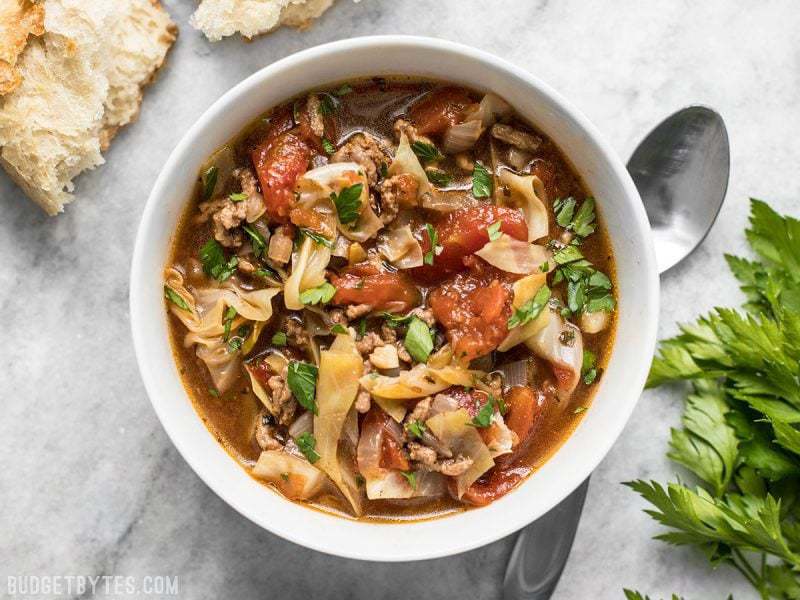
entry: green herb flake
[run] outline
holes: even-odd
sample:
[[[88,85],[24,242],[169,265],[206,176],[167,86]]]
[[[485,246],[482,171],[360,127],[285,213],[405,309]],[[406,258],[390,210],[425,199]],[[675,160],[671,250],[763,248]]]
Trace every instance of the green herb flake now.
[[[362,204],[361,199],[364,187],[362,183],[359,183],[342,189],[339,194],[331,193],[331,198],[335,205],[337,210],[339,221],[343,224],[353,224],[359,219]]]
[[[262,266],[257,269],[254,274],[259,277],[273,279],[279,281],[281,280],[279,274],[272,269],[266,266]]]
[[[484,166],[477,162],[475,162],[472,175],[472,193],[475,198],[482,198],[491,197],[493,190],[493,180],[492,176]]]
[[[280,474],[280,475],[283,481],[288,482],[289,480],[289,474],[288,472],[284,472]]]
[[[239,326],[234,335],[228,340],[227,349],[230,354],[240,351],[246,339],[250,333],[250,327],[246,325]]]
[[[577,406],[571,413],[576,415],[584,412],[589,409],[585,406]]]
[[[564,228],[568,228],[573,218],[576,205],[575,199],[571,197],[564,199],[557,199],[554,204],[554,210],[556,213],[556,221],[558,225]]]
[[[327,281],[316,287],[308,289],[300,293],[300,300],[303,304],[308,305],[326,304],[332,299],[336,292],[336,288]]]
[[[367,321],[366,317],[362,317],[360,321],[359,320],[358,331],[358,337],[359,339],[363,338],[366,332],[367,326]]]
[[[405,428],[408,433],[415,438],[420,439],[424,436],[423,435],[427,428],[423,422],[419,420],[414,420],[416,421],[409,422],[405,424]]]
[[[219,391],[215,388],[208,388],[208,391],[210,395],[216,398],[218,398],[221,396],[220,395]]]
[[[502,235],[501,229],[502,223],[501,221],[497,221],[488,226],[487,229],[488,236],[490,241],[495,241],[499,239]]]
[[[267,248],[267,243],[265,239],[252,225],[246,223],[241,226],[249,238],[252,246],[254,255],[257,257],[262,257]]]
[[[388,166],[386,162],[382,161],[380,165],[380,174],[382,179],[386,179],[388,176]]]
[[[179,308],[183,310],[188,312],[192,312],[192,310],[186,301],[174,290],[168,286],[164,284],[164,290],[165,298],[174,304]]]
[[[316,440],[314,435],[309,432],[304,432],[295,438],[295,441],[302,454],[307,458],[310,463],[314,464],[321,458],[315,449],[316,445]]]
[[[224,328],[223,339],[224,341],[228,341],[232,324],[237,314],[236,310],[233,306],[227,307],[227,309],[223,317],[223,324]]]
[[[339,102],[334,96],[328,93],[323,92],[319,94],[320,101],[319,110],[320,114],[324,116],[332,115],[336,112],[338,108]]]
[[[238,193],[231,193],[228,197],[232,202],[237,203],[241,202],[247,199],[248,197],[249,196],[245,193],[242,192]]]
[[[199,257],[205,273],[211,277],[219,281],[224,281],[231,277],[236,270],[238,263],[238,259],[235,255],[226,261],[224,252],[222,246],[215,239],[211,239],[200,248]]]
[[[278,331],[273,334],[271,341],[272,345],[278,347],[283,347],[287,345],[288,338],[286,333],[282,331]]]
[[[489,394],[487,401],[478,411],[469,424],[477,428],[486,428],[491,425],[495,408],[495,400],[493,395]]]
[[[423,164],[427,163],[436,162],[442,160],[444,157],[434,145],[418,141],[416,141],[411,144],[411,148],[414,153],[420,160]]]
[[[577,246],[569,244],[565,246],[556,252],[553,256],[555,263],[561,265],[566,264],[583,259],[584,257],[580,250]]]
[[[524,325],[538,317],[545,308],[551,296],[551,290],[547,285],[543,285],[536,293],[533,297],[514,310],[513,314],[509,319],[506,327],[510,330]]]
[[[417,479],[415,471],[401,471],[401,473],[405,478],[411,487],[412,489],[416,490],[417,486]]]
[[[300,238],[305,237],[309,238],[317,244],[322,245],[329,248],[333,247],[332,241],[321,235],[309,229],[305,228],[299,228],[299,234]]]
[[[433,338],[430,330],[426,324],[415,316],[411,318],[403,343],[406,349],[414,360],[421,363],[426,363],[433,349]]]
[[[382,312],[381,315],[385,320],[387,325],[393,328],[397,328],[408,323],[414,316],[410,314],[404,316],[391,313],[387,312]]]
[[[349,94],[353,92],[353,89],[351,85],[347,84],[344,84],[341,86],[334,92],[336,96],[337,96],[341,97]]]
[[[545,273],[549,272],[550,266],[548,261],[544,261],[540,266],[540,271],[544,273]]]
[[[348,334],[348,330],[342,324],[338,323],[337,323],[332,326],[331,331],[332,334]]]
[[[577,235],[581,237],[586,237],[594,233],[596,227],[595,222],[595,209],[594,211],[595,201],[591,197],[584,200],[571,222],[570,229]]]
[[[336,152],[336,148],[334,144],[327,138],[323,137],[321,141],[321,144],[326,154],[331,155]]]
[[[452,181],[452,177],[444,170],[430,168],[426,170],[426,174],[429,181],[435,185],[439,187],[445,187],[450,185]]]
[[[215,190],[218,178],[219,169],[215,166],[211,166],[202,174],[201,179],[203,194],[203,198],[206,202],[212,197]]]
[[[300,361],[290,361],[288,365],[287,379],[287,383],[292,393],[299,404],[317,416],[318,410],[315,399],[318,369],[315,365]]]
[[[428,236],[430,245],[430,249],[424,254],[423,261],[425,265],[433,265],[435,256],[441,253],[442,247],[438,245],[438,234],[435,228],[430,223],[426,223],[425,226],[426,232]]]

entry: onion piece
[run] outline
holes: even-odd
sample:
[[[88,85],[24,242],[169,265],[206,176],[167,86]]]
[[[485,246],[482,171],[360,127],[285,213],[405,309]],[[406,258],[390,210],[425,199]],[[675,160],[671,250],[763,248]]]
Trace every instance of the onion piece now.
[[[480,120],[469,120],[449,127],[443,137],[443,151],[447,154],[455,154],[466,151],[473,147],[483,133],[485,129]]]
[[[610,322],[610,313],[607,311],[599,311],[595,312],[582,312],[580,319],[580,327],[583,332],[590,334],[595,334],[600,332],[607,328]]]
[[[528,227],[528,241],[532,242],[548,235],[549,225],[548,214],[543,202],[545,197],[544,186],[540,179],[535,176],[520,176],[507,169],[501,169],[498,175],[500,185],[496,186],[495,199],[498,205],[512,207],[521,209],[525,217]]]
[[[389,262],[399,269],[408,269],[421,266],[423,265],[423,252],[420,244],[413,234],[409,225],[393,229],[386,232],[379,237],[377,243],[377,249]]]
[[[583,359],[583,344],[581,332],[575,325],[566,321],[559,315],[552,311],[546,311],[550,316],[548,324],[535,335],[524,341],[527,347],[537,356],[549,362],[556,379],[559,399],[562,400],[561,406],[566,406],[566,401],[579,383]]]
[[[323,473],[304,459],[283,451],[269,450],[261,453],[257,462],[252,469],[253,476],[271,483],[285,496],[293,500],[308,500],[318,493],[325,483],[326,479]]]
[[[528,376],[529,362],[526,360],[520,360],[500,365],[496,370],[502,374],[503,380],[503,386],[507,389],[516,386],[524,386],[528,385]]]
[[[293,438],[296,438],[304,433],[311,433],[313,430],[313,413],[306,411],[293,421],[288,430],[289,435]]]
[[[541,271],[542,266],[547,263],[548,272],[555,267],[552,258],[552,254],[546,247],[521,241],[503,233],[498,239],[488,242],[479,250],[475,254],[490,264],[506,272],[525,275]]]

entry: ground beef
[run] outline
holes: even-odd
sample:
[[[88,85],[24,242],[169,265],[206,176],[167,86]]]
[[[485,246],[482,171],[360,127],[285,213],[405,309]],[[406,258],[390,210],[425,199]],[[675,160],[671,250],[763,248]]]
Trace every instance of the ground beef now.
[[[372,305],[366,304],[359,304],[357,305],[348,305],[346,309],[346,316],[349,321],[352,321],[361,317],[371,312],[372,310]]]
[[[384,224],[388,224],[395,219],[398,213],[401,208],[409,208],[417,205],[418,192],[419,186],[417,179],[412,175],[408,173],[403,173],[391,177],[381,182],[379,188],[380,192],[381,206],[380,218]]]
[[[457,477],[465,473],[473,464],[473,459],[459,455],[459,456],[450,459],[446,459],[434,464],[432,469],[437,471],[444,475],[452,477]]]
[[[363,414],[369,412],[371,405],[371,396],[369,392],[365,389],[361,388],[357,396],[354,404],[356,411]]]
[[[339,324],[347,327],[349,323],[345,313],[344,309],[338,308],[333,308],[328,314],[329,321],[333,324]]]
[[[237,228],[246,217],[246,207],[244,202],[234,202],[228,198],[224,198],[201,203],[199,207],[200,213],[196,221],[198,223],[207,221],[211,218],[214,238],[223,246],[231,248],[241,246],[244,240],[243,232]]]
[[[522,150],[532,152],[538,149],[542,142],[541,138],[532,134],[515,129],[507,125],[498,123],[492,126],[491,133],[492,137],[516,147]]]
[[[429,396],[418,401],[413,410],[406,416],[405,422],[409,423],[417,421],[426,421],[430,412],[430,407],[433,399]]]
[[[432,144],[430,138],[419,134],[415,126],[408,121],[401,118],[396,120],[393,126],[393,130],[398,142],[404,132],[410,144],[418,141],[422,143]]]
[[[385,344],[378,334],[371,332],[367,332],[361,339],[356,341],[356,347],[359,353],[363,356],[367,356],[377,347]]]
[[[387,343],[393,343],[397,341],[397,334],[396,329],[392,327],[385,323],[381,324],[381,338]]]
[[[309,345],[311,341],[311,338],[301,323],[295,319],[291,318],[286,320],[286,328],[287,340],[289,344],[298,347],[303,348]]]
[[[259,446],[263,450],[280,450],[283,446],[277,438],[275,428],[270,422],[270,418],[268,413],[265,411],[259,415],[256,422],[255,439]]]
[[[413,360],[405,347],[403,343],[398,341],[394,343],[397,348],[399,360],[403,362],[411,364]]]
[[[437,454],[435,450],[427,446],[425,446],[417,442],[409,442],[408,444],[409,456],[411,460],[421,463],[429,468],[434,465],[437,458]]]
[[[377,184],[381,164],[389,165],[390,159],[377,140],[371,135],[360,133],[353,136],[331,156],[330,162],[354,162],[360,165],[363,169],[370,185],[373,186]]]
[[[267,382],[267,386],[269,387],[271,400],[273,405],[270,411],[279,424],[288,426],[292,421],[298,405],[296,400],[293,396],[286,380],[289,367],[285,367],[281,374],[270,377]]]

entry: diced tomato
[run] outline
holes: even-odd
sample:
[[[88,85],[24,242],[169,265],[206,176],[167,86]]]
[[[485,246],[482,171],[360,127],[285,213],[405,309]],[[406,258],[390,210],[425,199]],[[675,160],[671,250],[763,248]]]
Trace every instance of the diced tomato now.
[[[544,394],[537,394],[532,388],[525,386],[513,386],[505,395],[505,400],[508,410],[505,419],[506,425],[518,435],[519,443],[523,443],[531,432],[537,418],[541,413],[544,407]]]
[[[501,469],[493,468],[471,485],[462,496],[462,500],[477,506],[485,506],[503,496],[515,488],[530,471],[530,466],[517,466]],[[451,494],[453,488],[451,479]]]
[[[374,310],[383,310],[391,312],[406,312],[420,303],[421,299],[419,290],[405,274],[398,272],[383,271],[375,265],[371,263],[364,262],[348,267],[340,275],[331,277],[332,283],[337,289],[332,302],[339,305],[352,304],[367,304],[372,306]]]
[[[399,440],[395,439],[389,426],[392,418],[377,406],[373,406],[364,418],[362,425],[362,431],[370,431],[382,429],[382,433],[381,450],[379,464],[380,468],[396,469],[406,471],[410,469],[410,465],[401,444]]]
[[[429,296],[429,303],[437,321],[443,325],[448,339],[458,360],[467,362],[489,353],[496,348],[508,333],[507,322],[512,312],[512,300],[513,296],[510,278],[504,273],[481,262],[481,267],[468,273],[459,273],[432,291]]]
[[[410,108],[409,117],[420,134],[425,135],[442,133],[450,126],[460,122],[462,112],[469,105],[475,102],[463,88],[445,87],[433,91],[425,96]]]
[[[487,227],[497,222],[501,222],[500,231],[516,239],[527,240],[528,230],[523,214],[518,209],[485,204],[457,210],[447,214],[434,225],[438,238],[438,244],[442,248],[441,253],[435,256],[432,265],[424,265],[414,269],[412,273],[415,278],[428,283],[438,282],[448,274],[464,270],[463,259],[477,251],[490,241]],[[429,252],[431,245],[430,237],[423,229],[420,236],[423,252]]]
[[[250,369],[255,379],[264,387],[268,389],[268,380],[273,374],[265,361],[258,361],[250,365]]]
[[[287,223],[294,200],[293,190],[298,177],[307,171],[312,152],[308,144],[291,131],[273,138],[268,135],[266,139],[252,151],[251,157],[260,183],[268,215],[274,222]]]

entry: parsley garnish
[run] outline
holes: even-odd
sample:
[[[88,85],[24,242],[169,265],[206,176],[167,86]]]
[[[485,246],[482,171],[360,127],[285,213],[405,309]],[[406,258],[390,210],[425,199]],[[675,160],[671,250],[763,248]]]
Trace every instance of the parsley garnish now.
[[[400,471],[403,476],[405,477],[412,489],[416,490],[417,484],[416,473],[413,471]]]
[[[230,331],[233,321],[237,315],[237,311],[233,306],[229,306],[226,311],[223,317],[223,325],[224,327],[223,340],[227,342],[230,336]]]
[[[442,252],[442,247],[438,245],[438,234],[435,228],[430,223],[426,223],[425,226],[426,231],[429,238],[430,248],[425,254],[423,258],[424,265],[433,265],[435,256]]]
[[[315,365],[309,363],[298,361],[292,361],[288,363],[287,383],[292,393],[299,404],[317,416],[318,410],[315,399],[318,369]]]
[[[658,537],[670,543],[696,547],[715,565],[726,563],[741,571],[763,598],[790,598],[800,584],[796,513],[794,509],[800,466],[799,393],[800,365],[800,320],[798,316],[800,293],[800,220],[780,215],[763,202],[753,199],[747,239],[758,258],[754,261],[726,255],[730,269],[741,284],[747,300],[742,309],[718,308],[691,324],[682,325],[680,335],[663,341],[649,373],[648,388],[679,380],[692,382],[693,389],[686,399],[681,429],[672,429],[668,457],[696,475],[701,486],[638,480],[627,484],[652,505],[648,513],[669,530]]]
[[[280,277],[277,272],[270,268],[262,265],[254,272],[255,275],[260,277],[267,278],[271,278],[280,281]]]
[[[339,219],[342,224],[349,224],[354,223],[359,219],[361,208],[361,197],[363,190],[363,184],[359,183],[342,189],[339,194],[332,193],[331,198],[336,207]]]
[[[386,162],[382,161],[380,165],[380,174],[382,179],[386,179],[388,176],[388,166]]]
[[[551,290],[547,285],[543,285],[536,293],[533,297],[514,310],[513,315],[508,319],[507,326],[508,330],[524,325],[538,317],[546,306],[551,295]]]
[[[405,428],[408,433],[417,439],[421,439],[423,435],[427,428],[423,422],[419,420],[416,420],[405,424]]]
[[[200,260],[202,264],[204,272],[208,275],[219,281],[223,281],[231,277],[236,270],[238,263],[238,259],[235,255],[226,261],[222,246],[215,239],[211,239],[201,247],[199,254]]]
[[[435,185],[441,187],[445,187],[449,185],[452,181],[451,176],[446,172],[440,169],[431,169],[426,169],[426,174],[429,181]]]
[[[211,166],[202,174],[201,179],[203,194],[203,199],[207,201],[212,197],[216,187],[219,169],[215,166]]]
[[[295,441],[299,449],[308,460],[312,464],[317,462],[322,457],[315,451],[316,440],[313,434],[309,432],[304,432],[295,438]]]
[[[338,88],[334,93],[338,96],[341,97],[351,93],[354,89],[348,84],[344,84]]]
[[[580,414],[586,411],[588,407],[584,406],[577,406],[572,412],[572,414]]]
[[[502,236],[501,227],[502,223],[499,221],[497,221],[488,226],[487,229],[488,236],[490,241],[495,241]]]
[[[365,333],[366,333],[367,323],[366,317],[362,317],[360,321],[359,320],[358,331],[358,335],[359,339],[364,337]]]
[[[245,340],[248,336],[250,332],[250,328],[246,325],[243,325],[237,328],[235,335],[228,340],[227,347],[229,353],[234,353],[241,350]]]
[[[348,330],[341,324],[339,323],[335,323],[331,328],[331,333],[334,334],[347,334]]]
[[[598,371],[596,368],[596,357],[594,353],[588,349],[583,352],[583,359],[581,373],[585,384],[590,385],[595,381],[598,375]]]
[[[321,235],[309,229],[305,228],[299,228],[299,233],[301,240],[303,236],[304,236],[309,238],[315,242],[316,244],[325,246],[332,249],[332,242],[328,239]]]
[[[403,316],[387,312],[382,312],[381,315],[386,321],[387,325],[393,328],[396,328],[406,324],[414,317],[410,314]]]
[[[238,193],[231,193],[228,197],[232,202],[236,203],[241,202],[247,199],[248,197],[249,196],[245,193],[242,192]]]
[[[565,246],[556,252],[553,256],[555,263],[561,265],[576,261],[584,258],[583,255],[578,247],[570,244]]]
[[[328,93],[323,92],[319,94],[320,99],[319,112],[324,116],[331,115],[337,111],[339,101],[335,97]]]
[[[430,330],[426,324],[415,316],[411,318],[403,343],[405,347],[413,359],[421,363],[426,363],[433,348],[433,338]]]
[[[305,290],[300,295],[300,301],[306,305],[310,305],[325,304],[331,300],[336,292],[336,288],[327,281],[319,286]]]
[[[331,155],[335,153],[336,149],[335,145],[328,139],[323,137],[321,141],[321,144],[326,154]]]
[[[166,298],[181,309],[189,312],[193,312],[187,303],[180,295],[167,285],[164,285],[164,293]]]
[[[282,347],[287,345],[288,338],[286,333],[282,331],[278,331],[273,334],[271,341],[272,345],[278,347]]]
[[[484,166],[477,162],[475,162],[472,175],[472,193],[475,198],[482,198],[491,196],[493,189],[493,179],[490,173]]]
[[[219,398],[220,395],[218,390],[214,388],[208,388],[208,391],[210,395],[216,398]]]
[[[261,257],[264,253],[267,247],[267,243],[263,236],[252,226],[246,223],[241,226],[250,239],[254,255],[257,257]]]
[[[473,418],[470,424],[478,428],[485,428],[490,426],[492,422],[495,406],[495,397],[489,393],[487,401],[480,409]]]
[[[575,198],[569,197],[565,199],[556,199],[553,205],[554,210],[556,214],[556,221],[558,225],[574,232],[580,238],[584,238],[592,234],[595,230],[595,222],[594,199],[590,197],[585,199],[576,212],[576,208],[577,204]]]
[[[412,150],[422,163],[428,163],[442,160],[444,157],[434,145],[418,141],[414,141],[411,145]]]

